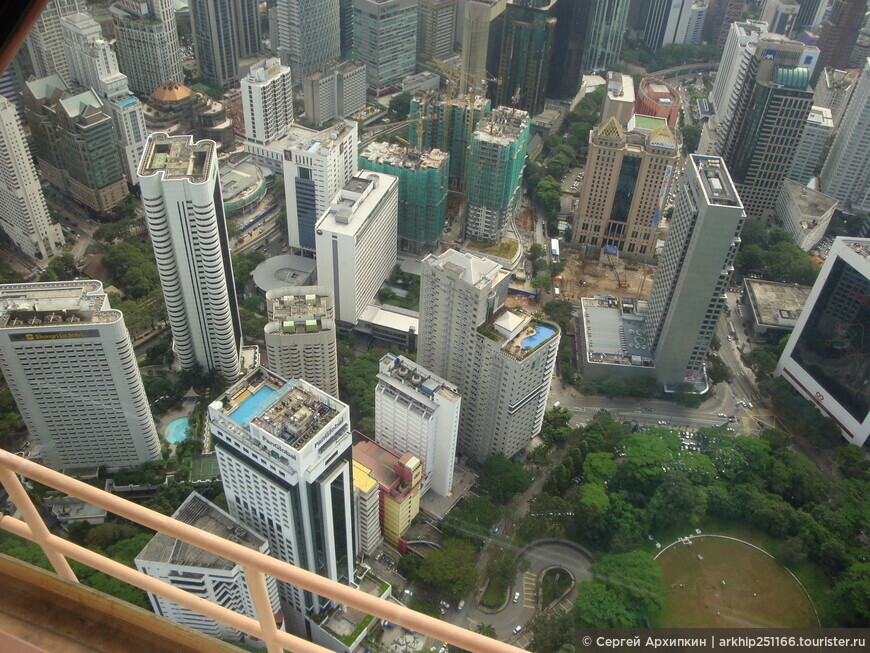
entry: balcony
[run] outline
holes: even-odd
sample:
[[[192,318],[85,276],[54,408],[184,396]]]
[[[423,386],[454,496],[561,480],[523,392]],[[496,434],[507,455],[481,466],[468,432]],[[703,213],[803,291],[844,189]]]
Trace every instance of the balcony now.
[[[0,528],[40,545],[58,576],[0,555],[0,649],[26,653],[45,651],[85,652],[118,650],[120,641],[127,652],[237,651],[238,649],[79,584],[67,560],[72,559],[265,641],[267,653],[287,651],[306,653],[327,653],[327,649],[277,629],[270,607],[265,580],[265,574],[330,599],[353,610],[379,618],[471,651],[499,653],[515,652],[519,649],[287,564],[253,550],[205,532],[4,451],[0,450],[0,480],[23,519],[0,514]],[[88,502],[124,518],[237,563],[243,566],[258,619],[252,619],[200,598],[50,533],[16,474]]]

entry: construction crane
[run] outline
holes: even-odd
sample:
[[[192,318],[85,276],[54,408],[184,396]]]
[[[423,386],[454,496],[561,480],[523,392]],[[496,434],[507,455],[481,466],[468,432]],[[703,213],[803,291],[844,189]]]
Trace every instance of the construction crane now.
[[[653,269],[650,267],[644,267],[642,279],[636,298],[640,300],[644,288],[646,279],[653,274]]]
[[[621,289],[628,288],[629,285],[627,281],[621,278],[620,278],[615,262],[612,257],[611,253],[605,250],[606,255],[611,267],[617,283],[617,287]]]

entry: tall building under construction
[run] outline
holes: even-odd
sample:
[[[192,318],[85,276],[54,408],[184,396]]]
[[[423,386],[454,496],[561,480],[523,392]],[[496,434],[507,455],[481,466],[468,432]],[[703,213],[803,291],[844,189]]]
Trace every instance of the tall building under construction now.
[[[416,95],[411,101],[410,120],[421,119],[422,130],[410,130],[410,141],[413,147],[422,150],[437,148],[450,154],[450,162],[448,182],[450,190],[464,191],[466,179],[466,168],[471,137],[480,120],[491,112],[491,102],[482,95],[469,94],[452,97],[445,93],[429,92]]]
[[[522,177],[530,131],[530,120],[527,112],[507,107],[498,107],[481,120],[472,135],[469,158],[465,208],[466,236],[478,240],[499,241],[503,237],[506,226],[515,218],[522,192]]]
[[[433,250],[438,243],[445,224],[447,204],[448,174],[451,155],[438,149],[420,150],[382,142],[373,142],[359,155],[359,168],[389,174],[399,178],[398,232],[398,244],[401,249],[418,253]]]

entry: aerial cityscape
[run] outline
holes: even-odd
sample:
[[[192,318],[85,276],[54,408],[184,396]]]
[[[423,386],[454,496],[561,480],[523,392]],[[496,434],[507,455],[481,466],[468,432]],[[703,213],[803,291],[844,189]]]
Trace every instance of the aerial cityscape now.
[[[816,650],[866,650],[870,610],[870,4],[862,0],[29,0],[13,11],[0,58],[0,580],[0,651],[332,651],[348,653],[574,652],[605,646],[587,635],[600,629],[753,629],[824,635],[827,629],[854,629],[854,643],[813,640]]]

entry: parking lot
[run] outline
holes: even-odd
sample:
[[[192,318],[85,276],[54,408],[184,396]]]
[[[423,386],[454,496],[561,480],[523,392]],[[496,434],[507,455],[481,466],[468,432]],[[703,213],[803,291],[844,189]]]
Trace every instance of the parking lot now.
[[[579,189],[582,184],[585,173],[583,167],[575,167],[570,169],[562,176],[560,180],[562,191],[566,193],[578,193]]]

